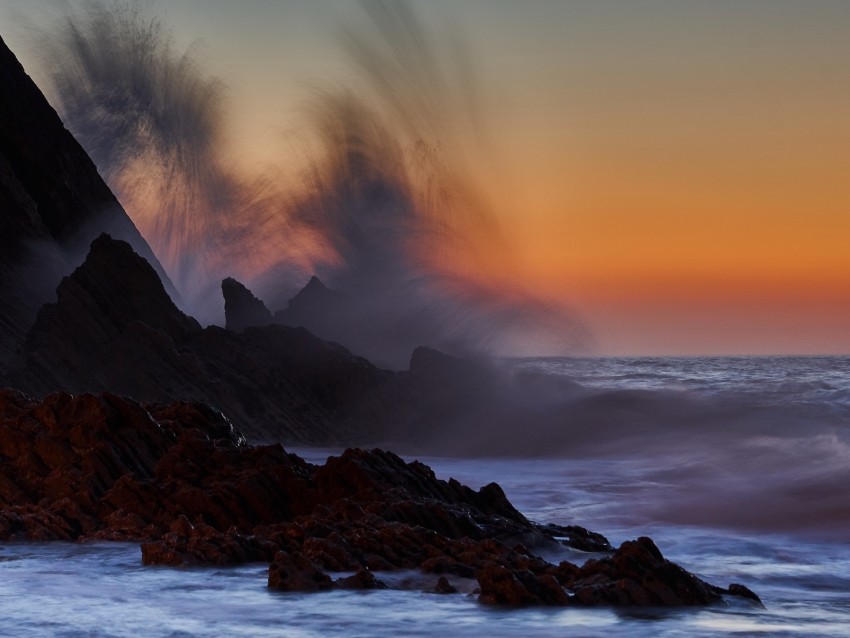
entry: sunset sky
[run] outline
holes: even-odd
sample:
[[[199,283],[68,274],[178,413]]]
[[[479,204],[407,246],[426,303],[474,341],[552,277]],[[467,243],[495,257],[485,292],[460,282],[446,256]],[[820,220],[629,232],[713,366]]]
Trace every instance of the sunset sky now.
[[[515,281],[577,310],[596,338],[595,354],[691,354],[850,353],[850,3],[839,0],[461,0],[421,0],[410,3],[433,31],[461,41],[467,54],[476,125],[464,128],[476,178],[515,248],[516,260],[492,276]],[[341,27],[358,19],[358,5],[352,1],[284,0],[152,0],[183,49],[193,43],[206,68],[226,82],[233,161],[249,166],[280,155],[286,133],[298,128],[305,97],[316,83],[344,79],[349,67],[339,43]],[[29,43],[28,31],[62,2],[5,0],[0,5],[0,33],[38,82],[37,53]]]

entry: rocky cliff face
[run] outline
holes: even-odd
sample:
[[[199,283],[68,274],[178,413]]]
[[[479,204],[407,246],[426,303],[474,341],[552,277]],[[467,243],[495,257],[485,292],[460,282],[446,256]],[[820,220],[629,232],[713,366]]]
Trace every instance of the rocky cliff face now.
[[[59,284],[56,303],[44,305],[27,337],[23,352],[10,363],[9,379],[15,387],[40,395],[59,390],[75,392],[108,390],[146,401],[194,400],[208,403],[223,411],[253,438],[320,444],[363,442],[374,438],[380,424],[386,422],[389,408],[376,399],[376,391],[392,376],[335,344],[324,342],[303,329],[278,326],[248,329],[242,334],[212,326],[203,329],[174,305],[153,270],[127,243],[104,235],[95,240],[84,263]]]
[[[167,379],[169,371],[187,364],[181,361],[177,348],[202,331],[199,324],[179,311],[169,297],[153,268],[125,242],[102,235],[92,243],[87,260],[60,283],[57,289],[57,302],[43,306],[25,341],[24,354],[10,363],[14,384],[34,391],[100,389],[113,388],[120,391],[136,390],[151,400],[150,391],[158,378]],[[178,382],[175,389],[186,385]]]
[[[511,374],[484,359],[471,359],[448,355],[422,345],[413,350],[406,370],[393,373],[387,372],[381,383],[360,387],[363,397],[362,404],[380,407],[372,412],[374,420],[370,433],[377,437],[374,441],[405,451],[420,451],[426,449],[434,453],[504,454],[513,451],[513,441],[500,442],[504,432],[515,431],[515,423],[524,423],[523,438],[534,428],[534,439],[541,439],[540,452],[547,452],[546,437],[562,426],[548,417],[560,412],[539,409],[542,404],[552,404],[553,397],[566,396],[567,392],[564,387],[548,388],[538,383],[518,383]],[[348,341],[346,337],[359,330],[360,326],[346,327],[357,314],[353,299],[325,286],[314,276],[297,295],[291,299],[286,310],[275,313],[272,326],[306,326],[324,339]],[[244,332],[245,336],[270,334],[262,326],[268,326],[270,320],[265,304],[243,285],[232,279],[225,279],[222,286],[226,302],[228,331]],[[368,325],[364,331],[376,330],[376,325]]]
[[[53,299],[58,281],[81,261],[92,239],[104,231],[126,240],[155,267],[168,286],[168,280],[149,247],[102,179],[84,150],[64,127],[60,119],[4,42],[0,39],[0,213],[0,369],[19,347],[40,306]]]

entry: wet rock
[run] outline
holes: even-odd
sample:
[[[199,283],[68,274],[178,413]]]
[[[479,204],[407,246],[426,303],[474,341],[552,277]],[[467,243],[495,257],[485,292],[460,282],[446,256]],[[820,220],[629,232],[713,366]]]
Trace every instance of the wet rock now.
[[[242,534],[232,528],[222,533],[199,519],[194,526],[182,515],[159,540],[141,543],[142,560],[145,565],[164,565],[179,566],[203,564],[220,566],[270,560],[276,549],[275,545],[252,535]]]
[[[352,310],[349,299],[340,292],[327,288],[316,276],[312,276],[306,285],[293,297],[289,301],[286,309],[277,311],[274,315],[274,321],[279,324],[296,327],[302,326],[325,338],[337,340],[345,332],[343,323],[347,323]]]
[[[574,592],[576,602],[586,605],[642,606],[672,606],[705,605],[719,601],[720,597],[715,588],[664,558],[652,540],[646,537],[641,537],[636,540],[624,542],[610,557],[588,561],[579,570],[576,576],[566,585]]]
[[[336,581],[336,586],[342,589],[357,589],[361,590],[372,589],[386,589],[387,585],[376,578],[370,570],[366,568],[362,568],[352,575],[347,577],[341,578]]]
[[[549,574],[538,575],[528,570],[510,569],[502,565],[490,564],[476,574],[480,590],[479,599],[481,603],[490,605],[513,606],[539,605],[564,606],[569,603],[569,597],[557,580]]]
[[[63,517],[62,533],[55,524],[43,524],[45,536],[73,538],[114,531],[128,538],[144,538],[151,524],[185,536],[190,532],[181,514],[215,523],[222,532],[234,525],[245,531],[258,524],[286,520],[290,515],[287,486],[298,484],[305,464],[296,462],[278,445],[249,447],[224,416],[206,406],[183,403],[147,406],[109,393],[99,396],[55,393],[40,402],[12,390],[1,390],[0,403],[0,505],[36,507]],[[39,518],[28,523],[19,519],[14,529],[29,529],[32,537]]]
[[[744,599],[756,604],[758,606],[762,607],[764,606],[759,596],[745,586],[740,584],[730,584],[724,593]]]
[[[666,560],[648,537],[625,543],[613,553],[578,566],[565,561],[553,566],[518,539],[544,540],[553,545],[568,528],[533,524],[515,510],[495,483],[476,491],[452,480],[443,482],[423,463],[408,463],[389,451],[352,449],[317,468],[276,445],[251,446],[221,412],[193,402],[146,405],[115,395],[53,393],[39,401],[17,391],[0,389],[0,539],[140,541],[144,564],[183,565],[204,564],[225,565],[270,560],[268,587],[285,591],[314,591],[336,587],[366,589],[384,586],[373,572],[398,568],[440,575],[436,591],[451,592],[448,575],[478,579],[481,603],[495,605],[692,605],[712,603],[724,595],[758,599],[742,585],[721,591]],[[333,583],[327,572],[355,572]]]
[[[514,572],[501,565],[493,564],[480,571],[476,576],[480,587],[479,601],[485,604],[518,606],[536,604],[540,604],[540,599],[531,592],[520,580]]]
[[[613,548],[608,540],[601,534],[590,531],[582,527],[574,525],[566,526],[547,524],[539,527],[540,531],[547,535],[555,538],[563,545],[586,552],[612,552]]]
[[[268,578],[268,587],[280,591],[304,592],[326,590],[331,589],[334,585],[334,581],[326,574],[320,570],[308,559],[302,555],[293,555],[282,551],[277,553],[269,567]]]

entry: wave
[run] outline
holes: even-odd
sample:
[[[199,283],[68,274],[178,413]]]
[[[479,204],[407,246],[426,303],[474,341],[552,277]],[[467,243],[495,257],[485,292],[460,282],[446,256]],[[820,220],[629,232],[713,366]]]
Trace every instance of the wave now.
[[[573,464],[597,463],[604,474],[620,464],[628,466],[633,500],[619,501],[619,507],[633,508],[632,516],[640,521],[733,527],[743,529],[799,531],[812,535],[839,536],[850,523],[850,493],[845,487],[850,477],[850,405],[847,401],[849,379],[825,367],[822,374],[831,382],[811,380],[764,383],[751,377],[734,380],[734,369],[728,371],[719,390],[703,379],[702,386],[646,388],[586,385],[567,375],[546,373],[546,360],[533,370],[527,359],[518,366],[493,373],[484,391],[471,383],[461,389],[467,408],[449,420],[442,415],[419,428],[419,437],[405,450],[457,457],[493,457],[538,459],[546,465],[560,459],[568,469]],[[610,375],[607,369],[591,380],[595,383],[614,381],[629,386],[642,381],[645,374]],[[680,362],[668,377],[681,381],[686,372]],[[772,377],[785,378],[784,370],[771,370]],[[761,361],[754,370],[773,363]],[[564,489],[570,489],[568,471]],[[404,449],[403,440],[392,443]]]

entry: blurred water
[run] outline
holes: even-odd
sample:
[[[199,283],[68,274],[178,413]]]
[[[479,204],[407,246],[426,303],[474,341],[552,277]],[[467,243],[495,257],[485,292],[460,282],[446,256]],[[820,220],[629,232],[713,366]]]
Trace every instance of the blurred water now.
[[[705,609],[664,610],[546,609],[499,610],[479,606],[474,596],[424,594],[435,578],[408,572],[383,576],[407,590],[286,594],[266,590],[266,565],[180,569],[141,566],[139,547],[128,544],[66,544],[8,543],[0,546],[0,636],[122,637],[313,636],[619,636],[656,638],[701,636],[846,637],[850,619],[850,509],[845,486],[850,467],[845,449],[850,365],[847,358],[693,359],[644,359],[544,359],[515,361],[516,366],[571,378],[583,386],[601,391],[682,392],[737,398],[736,409],[750,401],[765,401],[792,415],[774,433],[749,430],[746,424],[722,431],[725,445],[658,451],[650,445],[621,445],[617,454],[527,458],[463,458],[419,457],[445,479],[454,477],[474,488],[498,480],[515,506],[535,521],[582,525],[606,535],[615,544],[640,535],[651,535],[665,556],[718,586],[740,581],[761,595],[765,610],[739,603]],[[332,450],[293,450],[320,463]],[[562,557],[581,562],[586,556],[566,550]]]
[[[565,484],[552,460],[530,472],[529,461],[461,461],[449,459],[427,459],[444,478],[450,475],[476,486],[498,477],[514,503],[533,519],[591,524],[616,543],[644,534],[651,535],[667,557],[720,586],[741,581],[759,593],[767,609],[738,604],[701,609],[668,610],[544,609],[498,610],[480,606],[472,595],[441,596],[422,592],[435,577],[401,574],[394,577],[414,585],[414,591],[331,592],[316,594],[286,594],[267,591],[265,564],[226,568],[184,568],[142,567],[138,547],[130,544],[7,544],[0,549],[0,636],[124,637],[137,636],[294,636],[622,636],[651,637],[759,635],[764,636],[845,636],[850,617],[850,545],[836,542],[817,542],[788,535],[756,535],[706,528],[658,524],[636,526],[616,511],[629,498],[615,487],[631,477],[612,475],[612,467],[596,467],[604,479],[575,486]],[[570,498],[548,499],[550,494],[571,494]],[[569,558],[582,560],[582,555],[573,552]],[[594,500],[605,504],[589,507]]]

